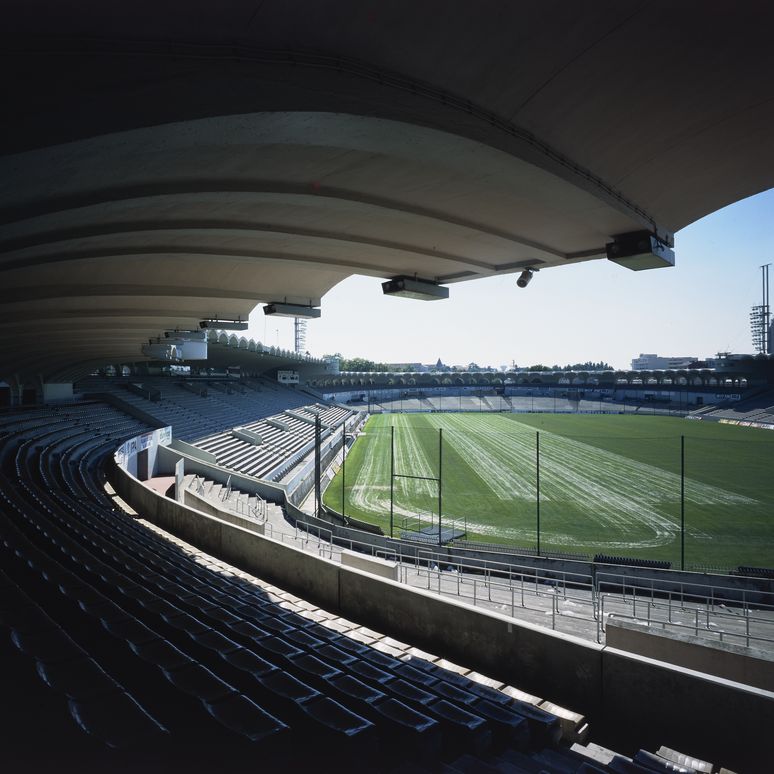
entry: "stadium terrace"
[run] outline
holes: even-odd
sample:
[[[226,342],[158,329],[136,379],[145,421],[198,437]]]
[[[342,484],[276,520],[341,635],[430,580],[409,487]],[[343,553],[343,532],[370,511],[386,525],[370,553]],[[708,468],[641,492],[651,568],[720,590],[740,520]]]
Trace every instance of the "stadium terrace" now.
[[[347,373],[306,351],[306,323],[325,313],[325,294],[354,274],[381,279],[382,293],[423,302],[453,297],[460,283],[503,275],[518,294],[538,292],[545,274],[592,261],[612,261],[620,272],[658,271],[681,263],[674,233],[720,208],[774,187],[772,5],[653,2],[452,3],[267,0],[108,3],[11,0],[3,4],[0,175],[0,672],[4,692],[0,765],[7,771],[115,772],[294,771],[380,772],[743,773],[771,771],[774,712],[774,528],[771,522],[774,403],[768,299],[754,313],[758,358],[670,370]],[[294,318],[292,352],[247,336],[249,315],[262,303],[265,315]]]

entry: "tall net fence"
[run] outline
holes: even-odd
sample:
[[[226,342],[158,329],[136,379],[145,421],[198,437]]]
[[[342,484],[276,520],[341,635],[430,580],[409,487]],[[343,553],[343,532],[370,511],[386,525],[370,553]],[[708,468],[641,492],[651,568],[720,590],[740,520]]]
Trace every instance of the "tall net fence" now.
[[[545,551],[611,556],[632,556],[675,563],[680,560],[679,543],[676,539],[680,524],[681,474],[680,438],[613,438],[601,436],[564,436],[542,431],[533,441],[540,449],[541,544]]]
[[[771,450],[774,432],[762,430],[733,429],[737,431],[737,438],[713,439],[685,437],[685,543],[686,565],[709,570],[730,566],[774,567],[774,455]]]
[[[560,556],[644,559],[678,568],[714,571],[748,567],[774,567],[774,433],[656,418],[670,426],[664,430],[648,419],[609,417],[573,418],[595,423],[593,432],[569,433],[562,416],[508,417],[489,414],[391,414],[371,419],[347,456],[343,481],[340,470],[325,493],[326,504],[351,519],[377,525],[387,535],[443,543],[462,540]]]

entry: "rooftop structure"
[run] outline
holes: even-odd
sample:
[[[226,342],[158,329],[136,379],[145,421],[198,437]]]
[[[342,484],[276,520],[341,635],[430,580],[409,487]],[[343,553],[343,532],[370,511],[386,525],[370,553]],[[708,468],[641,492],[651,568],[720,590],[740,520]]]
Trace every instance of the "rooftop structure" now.
[[[278,1],[197,4],[140,0],[116,12],[112,5],[79,2],[64,13],[54,0],[13,0],[5,5],[2,38],[4,120],[0,129],[0,269],[3,376],[65,382],[102,364],[140,359],[140,345],[171,330],[195,330],[202,320],[243,320],[262,300],[313,311],[330,288],[354,272],[388,279],[401,276],[447,285],[474,278],[568,265],[607,256],[632,267],[661,264],[676,230],[725,205],[774,186],[772,71],[774,54],[768,40],[774,9],[764,3],[733,11],[704,3],[636,3],[452,4],[442,14],[403,0],[368,11],[361,3]]]

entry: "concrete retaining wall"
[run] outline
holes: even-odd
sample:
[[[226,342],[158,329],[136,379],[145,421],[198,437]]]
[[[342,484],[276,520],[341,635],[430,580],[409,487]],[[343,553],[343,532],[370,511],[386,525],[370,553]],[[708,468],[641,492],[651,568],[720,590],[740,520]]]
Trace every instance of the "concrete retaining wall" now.
[[[774,693],[562,635],[388,580],[320,558],[233,525],[171,500],[148,488],[114,464],[109,471],[115,490],[144,517],[208,552],[290,590],[323,607],[449,659],[459,662],[588,716],[595,740],[630,754],[641,746],[653,749],[664,743],[738,770],[765,771],[770,742],[763,729],[774,727]]]
[[[639,624],[610,618],[606,624],[606,641],[608,646],[698,671],[707,673],[774,692],[774,658],[770,652],[726,642],[712,641],[679,632],[667,631],[652,627],[646,628]]]
[[[396,581],[399,581],[399,566],[397,562],[390,562],[374,557],[368,556],[358,552],[343,549],[341,552],[341,565],[351,567],[385,578]]]
[[[595,741],[629,753],[641,748],[653,751],[663,744],[738,772],[767,774],[771,771],[772,745],[768,730],[774,727],[774,693],[765,691],[615,649],[607,646],[602,657],[602,713],[591,726]]]
[[[705,573],[597,563],[570,559],[552,558],[453,546],[423,545],[406,541],[399,541],[368,531],[351,528],[346,533],[340,527],[333,530],[336,536],[381,548],[390,545],[405,556],[414,557],[418,552],[421,557],[439,565],[460,562],[468,567],[496,573],[499,569],[505,571],[508,565],[536,572],[539,578],[559,580],[563,582],[587,584],[596,583],[602,588],[619,591],[624,585],[627,590],[640,589],[644,592],[654,591],[657,595],[688,599],[692,597],[752,604],[774,604],[774,579],[709,574]],[[340,515],[325,508],[332,519]]]
[[[174,468],[179,458],[184,457],[186,473],[201,475],[207,479],[225,485],[230,477],[233,488],[252,494],[257,494],[266,500],[280,504],[284,503],[286,494],[284,485],[266,482],[256,478],[238,473],[195,457],[185,451],[179,442],[175,441],[168,447],[159,447],[159,475],[174,475]]]
[[[112,466],[110,478],[117,492],[143,517],[208,552],[290,590],[319,605],[452,660],[457,660],[534,693],[540,686],[544,696],[589,715],[599,710],[599,695],[596,689],[601,683],[600,660],[601,646],[517,622],[495,613],[482,610],[321,558],[263,536],[257,535],[162,496],[116,466]]]
[[[340,608],[346,616],[421,648],[514,685],[525,691],[548,698],[591,717],[599,716],[601,707],[601,646],[510,619],[496,613],[475,608],[465,603],[353,570],[342,569],[343,576],[340,592]]]
[[[254,521],[228,511],[219,508],[214,504],[190,489],[183,487],[183,500],[184,504],[204,513],[215,517],[233,525],[238,526],[256,534],[265,534],[265,524]]]
[[[404,558],[413,559],[417,557],[417,551],[423,550],[423,546],[399,541],[380,534],[365,533],[360,530],[345,526],[336,521],[341,519],[340,515],[330,511],[329,519],[320,519],[301,511],[290,503],[286,504],[286,512],[289,519],[294,525],[299,521],[325,531],[321,534],[332,533],[335,544],[363,551],[390,553]]]
[[[134,477],[114,465],[110,465],[110,480],[119,495],[143,517],[203,550],[270,581],[275,581],[322,606],[336,610],[338,605],[339,565],[325,560],[319,563],[309,562],[310,556],[299,550],[257,534],[165,497],[145,486]]]

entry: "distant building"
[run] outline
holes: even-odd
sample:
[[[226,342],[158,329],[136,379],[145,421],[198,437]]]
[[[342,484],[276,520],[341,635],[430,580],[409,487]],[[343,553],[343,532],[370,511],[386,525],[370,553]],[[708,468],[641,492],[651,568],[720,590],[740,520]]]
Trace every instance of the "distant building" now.
[[[669,357],[663,357],[656,354],[646,354],[642,353],[636,358],[632,359],[631,364],[632,370],[658,370],[686,368],[699,359],[695,356]]]

